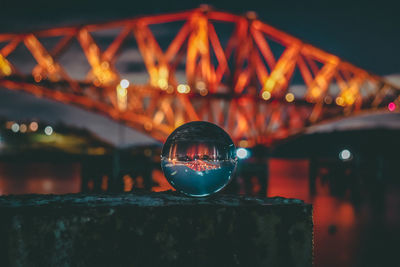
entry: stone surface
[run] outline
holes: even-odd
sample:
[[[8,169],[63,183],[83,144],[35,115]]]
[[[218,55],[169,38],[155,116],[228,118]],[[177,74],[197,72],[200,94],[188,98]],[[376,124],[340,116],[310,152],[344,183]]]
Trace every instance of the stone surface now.
[[[134,193],[98,195],[77,194],[65,195],[29,195],[0,197],[0,266],[136,266],[140,267],[155,266],[207,266],[244,266],[248,267],[267,266],[312,266],[313,243],[312,206],[299,200],[279,198],[260,198],[220,195],[207,198],[190,198],[171,192],[162,193]]]

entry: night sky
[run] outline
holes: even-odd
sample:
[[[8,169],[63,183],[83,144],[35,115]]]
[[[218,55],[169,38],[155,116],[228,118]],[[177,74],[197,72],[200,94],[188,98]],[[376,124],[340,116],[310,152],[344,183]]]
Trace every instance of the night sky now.
[[[218,0],[220,1],[207,2],[217,9],[229,11],[239,14],[252,10],[257,12],[261,20],[270,24],[322,49],[334,54],[356,65],[380,75],[386,75],[400,73],[400,1],[357,1],[348,0],[326,1],[277,1],[258,1],[252,0],[238,1]],[[26,31],[64,25],[72,25],[105,21],[142,15],[178,11],[196,8],[205,1],[153,0],[140,1],[106,0],[91,1],[83,0],[71,0],[67,1],[45,0],[17,1],[0,1],[0,32]]]

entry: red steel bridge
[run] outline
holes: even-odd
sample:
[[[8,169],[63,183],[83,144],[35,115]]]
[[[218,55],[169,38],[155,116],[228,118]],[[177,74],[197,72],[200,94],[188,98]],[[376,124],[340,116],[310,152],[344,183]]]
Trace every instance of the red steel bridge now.
[[[29,33],[0,34],[0,87],[28,92],[36,96],[80,106],[86,109],[101,113],[163,141],[173,129],[186,122],[197,120],[211,121],[224,128],[237,143],[244,142],[248,145],[259,143],[267,144],[299,132],[307,126],[328,119],[386,108],[390,102],[391,109],[397,109],[400,90],[383,79],[338,58],[258,20],[255,13],[249,12],[243,16],[217,11],[207,7],[202,7],[189,11],[136,18],[84,26],[55,28]],[[126,49],[136,49],[141,55],[140,63],[146,70],[148,82],[125,81],[123,72],[115,66]],[[75,56],[67,51],[77,46],[88,62],[88,71],[83,78],[76,78],[68,72],[61,59],[67,55],[70,63]],[[27,68],[23,61],[14,60],[22,48],[35,60],[28,72],[21,71],[20,67]],[[97,33],[105,31],[111,33],[110,44],[101,48],[95,37]],[[164,36],[170,29],[176,29],[169,39]],[[48,45],[47,39],[57,40],[54,45]]]

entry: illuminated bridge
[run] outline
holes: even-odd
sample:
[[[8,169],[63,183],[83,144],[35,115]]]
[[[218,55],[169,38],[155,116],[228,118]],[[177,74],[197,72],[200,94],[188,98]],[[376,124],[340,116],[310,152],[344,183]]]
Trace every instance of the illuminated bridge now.
[[[218,124],[230,133],[235,142],[245,141],[250,145],[257,143],[269,144],[274,141],[302,131],[305,127],[328,119],[349,116],[362,112],[370,112],[383,108],[396,112],[398,105],[399,89],[372,74],[258,20],[255,13],[250,12],[243,16],[213,10],[206,6],[185,12],[139,17],[131,19],[84,26],[55,28],[29,33],[0,34],[0,87],[28,92],[38,97],[43,97],[78,106],[103,114],[150,135],[159,140],[164,140],[173,129],[187,121],[204,120]],[[126,79],[124,71],[119,67],[121,60],[128,60],[133,52],[139,56],[132,58],[132,69],[142,70],[144,79]],[[78,56],[84,57],[87,67],[86,72],[76,76],[76,69],[82,69]],[[96,41],[101,37],[108,43]]]

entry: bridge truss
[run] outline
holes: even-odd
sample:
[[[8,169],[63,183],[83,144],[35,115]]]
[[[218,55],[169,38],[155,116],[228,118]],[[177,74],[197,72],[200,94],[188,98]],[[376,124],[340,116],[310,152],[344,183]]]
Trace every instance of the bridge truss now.
[[[250,145],[257,143],[269,144],[275,140],[285,138],[309,125],[332,117],[347,116],[363,111],[375,110],[386,106],[392,101],[397,108],[399,90],[381,78],[340,59],[262,22],[252,12],[239,16],[202,7],[191,11],[142,17],[105,23],[75,27],[63,27],[28,33],[0,34],[0,86],[13,90],[22,90],[38,96],[80,106],[103,114],[150,135],[159,140],[164,140],[173,129],[186,122],[196,120],[206,120],[221,126],[231,135],[235,142]],[[143,66],[148,82],[128,81],[124,79],[124,71],[117,67],[118,60],[129,50],[139,52],[140,56],[135,64]],[[76,78],[68,69],[74,68],[74,54],[67,51],[72,49],[78,49],[88,62],[88,68],[84,78]],[[108,32],[109,44],[101,46],[95,37],[98,32]],[[26,54],[35,60],[29,67],[17,58],[23,48]],[[176,33],[169,33],[169,29],[176,29]]]

